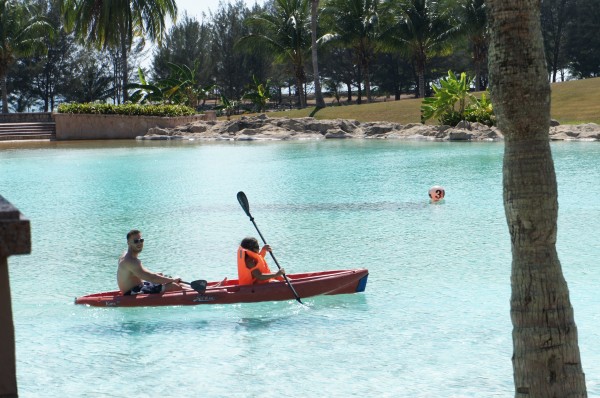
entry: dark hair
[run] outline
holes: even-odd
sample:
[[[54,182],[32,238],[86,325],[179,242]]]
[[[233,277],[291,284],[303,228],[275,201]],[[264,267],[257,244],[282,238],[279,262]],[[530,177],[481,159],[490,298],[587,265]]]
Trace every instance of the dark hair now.
[[[128,241],[129,239],[132,235],[137,235],[141,233],[142,232],[136,229],[134,229],[130,230],[127,234],[127,236],[126,237]]]
[[[241,241],[240,246],[245,249],[248,250],[257,250],[261,247],[260,246],[256,238],[252,237],[246,237]]]

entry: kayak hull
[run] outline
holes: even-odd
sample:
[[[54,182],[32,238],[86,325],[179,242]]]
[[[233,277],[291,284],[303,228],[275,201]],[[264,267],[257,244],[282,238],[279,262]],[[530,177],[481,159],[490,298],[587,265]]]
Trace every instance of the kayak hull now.
[[[119,291],[115,291],[92,294],[76,298],[75,304],[105,307],[126,307],[159,306],[249,303],[254,302],[271,301],[294,300],[295,297],[286,282],[274,281],[265,284],[245,285],[238,285],[238,279],[224,281],[226,283],[214,282],[208,282],[205,293],[199,293],[193,290],[187,290],[154,294],[140,294],[129,296],[123,296]],[[286,275],[301,299],[321,295],[350,294],[365,291],[368,276],[368,269],[353,269],[312,272]]]

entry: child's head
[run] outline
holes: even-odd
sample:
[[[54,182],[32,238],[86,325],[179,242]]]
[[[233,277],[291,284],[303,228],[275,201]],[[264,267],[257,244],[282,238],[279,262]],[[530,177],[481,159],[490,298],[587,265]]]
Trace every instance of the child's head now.
[[[240,246],[245,249],[250,251],[259,252],[260,248],[260,246],[256,238],[252,237],[245,237],[241,242]]]

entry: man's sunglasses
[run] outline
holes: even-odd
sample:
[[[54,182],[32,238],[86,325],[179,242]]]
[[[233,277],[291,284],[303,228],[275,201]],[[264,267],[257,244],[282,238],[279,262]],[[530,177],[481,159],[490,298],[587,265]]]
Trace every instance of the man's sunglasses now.
[[[133,243],[135,244],[144,243],[144,239],[142,238],[138,239],[133,239]]]

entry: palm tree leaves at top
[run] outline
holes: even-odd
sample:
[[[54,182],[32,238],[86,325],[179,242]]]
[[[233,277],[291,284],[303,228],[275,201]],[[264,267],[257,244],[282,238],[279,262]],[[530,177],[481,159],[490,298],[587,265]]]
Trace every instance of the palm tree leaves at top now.
[[[322,38],[322,42],[338,43],[347,48],[352,49],[356,62],[360,67],[365,83],[365,90],[367,101],[371,101],[370,82],[370,66],[376,52],[379,48],[381,31],[379,27],[379,8],[383,2],[379,0],[331,0],[326,3],[323,13],[331,30],[329,34]]]
[[[53,29],[49,22],[44,18],[40,16],[39,10],[36,10],[33,5],[13,0],[0,0],[0,75],[2,95],[2,112],[8,114],[7,75],[9,68],[15,61],[18,57],[31,55],[37,52],[44,52],[46,49],[44,39],[53,34]]]
[[[147,38],[160,44],[166,31],[166,16],[175,21],[177,14],[177,8],[175,0],[64,0],[63,11],[67,28],[75,31],[78,37],[88,44],[94,44],[100,48],[120,48],[122,68],[122,85],[125,89],[128,84],[128,65],[127,56],[131,48],[134,37]],[[128,91],[123,89],[123,101],[128,101]]]
[[[484,0],[467,0],[461,4],[460,13],[461,30],[465,35],[470,43],[475,71],[475,89],[480,90],[484,89],[485,85],[482,78],[482,71],[485,67],[487,62],[488,44],[487,20],[486,9]]]
[[[311,53],[313,68],[313,74],[315,89],[316,109],[324,108],[325,104],[321,89],[320,76],[318,64],[317,38],[318,30],[319,0],[311,0]]]
[[[63,4],[63,10],[67,27],[75,30],[79,37],[89,43],[93,43],[100,47],[105,47],[121,44],[124,37],[127,41],[130,46],[134,37],[147,37],[151,40],[160,43],[166,31],[166,16],[175,20],[177,15],[177,7],[174,0],[65,0]]]
[[[429,58],[436,55],[445,55],[451,52],[452,38],[460,33],[458,24],[454,21],[449,9],[442,2],[429,0],[409,0],[396,3],[390,2],[391,7],[396,10],[396,16],[388,39],[389,43],[412,61],[418,78],[419,94],[421,98],[425,98],[425,76],[426,66]]]
[[[293,69],[296,82],[299,103],[300,107],[305,107],[304,83],[306,82],[305,63],[309,56],[311,47],[311,35],[310,0],[275,0],[272,10],[249,18],[248,23],[254,29],[253,33],[242,38],[237,45],[246,44],[251,45],[265,42],[273,52],[278,62],[288,62]]]

